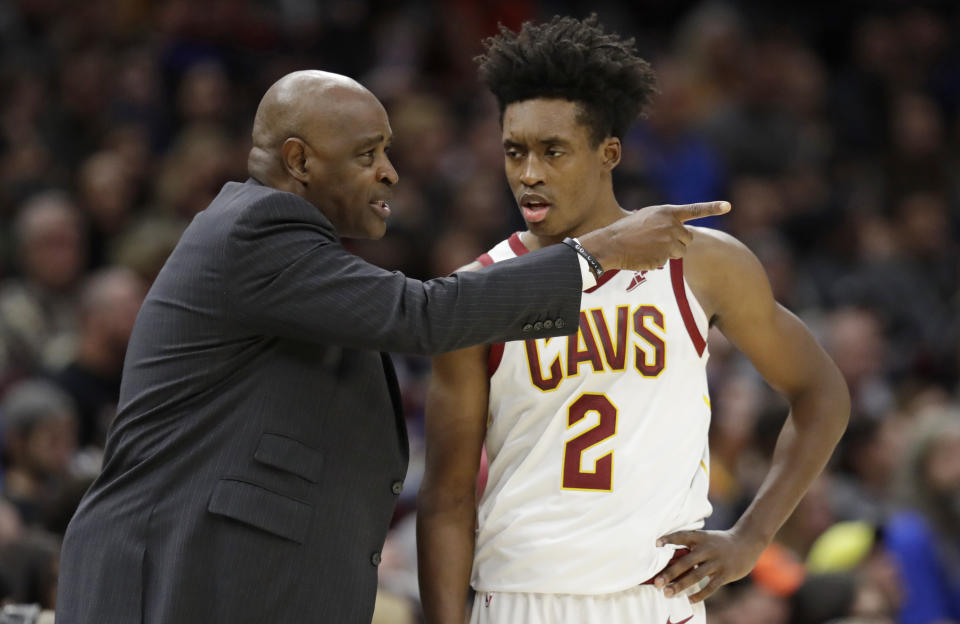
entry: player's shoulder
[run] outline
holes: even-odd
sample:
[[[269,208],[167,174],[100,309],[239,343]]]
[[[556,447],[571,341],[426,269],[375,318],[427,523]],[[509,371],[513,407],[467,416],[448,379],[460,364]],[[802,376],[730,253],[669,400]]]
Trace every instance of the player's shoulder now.
[[[683,261],[683,272],[687,282],[705,308],[709,308],[711,314],[768,289],[766,275],[762,265],[750,249],[743,243],[727,233],[709,228],[688,226],[694,233],[693,239],[687,247]]]
[[[714,273],[760,266],[756,257],[746,245],[731,235],[715,229],[702,227],[688,226],[693,233],[693,240],[688,244],[684,258],[684,265],[685,273],[692,271]]]
[[[749,253],[748,248],[743,243],[733,236],[725,232],[713,228],[693,226],[686,227],[694,233],[693,239],[688,246],[688,252],[706,255],[713,254],[736,254],[745,252]]]

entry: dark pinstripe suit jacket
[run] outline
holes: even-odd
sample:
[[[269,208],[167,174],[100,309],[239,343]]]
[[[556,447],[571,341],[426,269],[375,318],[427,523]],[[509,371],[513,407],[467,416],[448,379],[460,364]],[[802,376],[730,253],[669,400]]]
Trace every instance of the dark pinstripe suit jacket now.
[[[227,184],[209,207],[195,218],[153,285],[138,317],[126,358],[119,413],[108,437],[104,470],[84,498],[67,531],[62,554],[57,611],[57,624],[166,623],[366,623],[371,619],[380,551],[407,466],[407,440],[393,368],[384,351],[434,353],[474,344],[564,334],[577,327],[581,280],[575,252],[561,244],[478,272],[421,282],[367,264],[342,248],[330,223],[308,201],[252,182]],[[528,322],[564,318],[562,330],[521,331]]]

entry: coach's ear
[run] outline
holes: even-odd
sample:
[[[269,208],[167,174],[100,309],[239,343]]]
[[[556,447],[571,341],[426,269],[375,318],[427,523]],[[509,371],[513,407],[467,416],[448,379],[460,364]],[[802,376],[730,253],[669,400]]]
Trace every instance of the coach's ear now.
[[[622,146],[619,138],[615,137],[607,137],[603,142],[600,148],[603,160],[603,164],[606,169],[612,171],[619,163],[621,159],[621,154]]]
[[[282,163],[287,173],[292,177],[298,181],[305,184],[308,180],[309,176],[307,169],[307,162],[305,144],[300,138],[292,137],[285,140],[281,148]]]

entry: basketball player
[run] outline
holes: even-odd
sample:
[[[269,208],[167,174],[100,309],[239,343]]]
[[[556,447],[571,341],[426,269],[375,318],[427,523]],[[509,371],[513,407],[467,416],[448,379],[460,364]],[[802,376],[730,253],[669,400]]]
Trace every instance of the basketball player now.
[[[775,302],[762,266],[746,247],[721,232],[687,226],[690,235],[683,256],[649,272],[607,271],[582,298],[579,333],[569,338],[530,340],[454,352],[435,358],[427,411],[427,466],[417,509],[421,594],[427,622],[462,623],[469,582],[476,589],[471,622],[504,624],[607,623],[704,624],[703,600],[722,585],[746,575],[826,462],[847,423],[849,393],[835,366],[797,318]],[[652,95],[654,79],[649,65],[634,54],[633,43],[603,32],[594,19],[556,18],[542,25],[525,24],[518,35],[506,29],[486,41],[486,54],[479,58],[481,78],[500,102],[506,175],[527,226],[468,266],[474,269],[586,233],[623,217],[614,193],[610,174],[621,159],[621,138]],[[753,503],[730,531],[699,531],[708,515],[708,434],[711,412],[705,369],[708,327],[716,326],[750,359],[767,382],[785,396],[791,408],[772,459],[772,466]],[[484,441],[490,474],[477,509],[475,489]]]

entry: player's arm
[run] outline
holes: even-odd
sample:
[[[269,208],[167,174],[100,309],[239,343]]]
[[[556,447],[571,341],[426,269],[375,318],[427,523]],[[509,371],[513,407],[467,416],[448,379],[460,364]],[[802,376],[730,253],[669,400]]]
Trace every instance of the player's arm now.
[[[789,401],[790,410],[775,447],[771,467],[752,502],[733,528],[727,531],[684,531],[661,537],[662,543],[685,544],[692,550],[657,576],[656,583],[670,596],[710,576],[709,584],[691,597],[692,602],[702,600],[724,584],[746,575],[826,464],[848,423],[850,406],[848,390],[838,369],[799,319],[775,301],[762,265],[745,246],[725,234],[697,228],[684,263],[688,282],[716,326],[749,358],[763,378]]]
[[[487,421],[489,384],[487,372],[488,347],[480,346],[452,352],[434,357],[426,410],[426,460],[425,473],[418,497],[417,522],[418,566],[421,599],[426,623],[462,623],[474,555],[476,514],[476,484]]]

